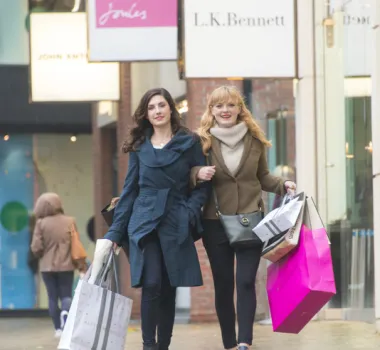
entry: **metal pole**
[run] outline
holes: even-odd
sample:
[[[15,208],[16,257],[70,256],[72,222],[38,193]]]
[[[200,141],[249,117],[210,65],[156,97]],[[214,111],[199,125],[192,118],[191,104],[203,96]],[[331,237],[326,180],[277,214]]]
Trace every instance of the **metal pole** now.
[[[379,333],[380,331],[380,136],[380,67],[380,0],[376,0],[374,20],[373,26],[374,36],[373,34],[374,41],[373,45],[372,78],[372,133],[373,157],[373,189],[374,231],[374,254],[375,286],[375,306],[376,328]]]
[[[349,287],[350,303],[348,306],[351,310],[353,309],[357,309],[357,301],[358,269],[358,263],[357,265],[358,257],[358,249],[359,231],[360,230],[357,229],[353,230],[352,238],[351,259],[351,276],[350,283]]]

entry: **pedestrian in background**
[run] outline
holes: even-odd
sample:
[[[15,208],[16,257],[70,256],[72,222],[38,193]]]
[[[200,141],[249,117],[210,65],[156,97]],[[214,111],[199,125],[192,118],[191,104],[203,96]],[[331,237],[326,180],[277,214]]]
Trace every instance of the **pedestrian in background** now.
[[[152,89],[144,94],[133,116],[135,127],[131,130],[129,139],[124,143],[123,151],[129,154],[129,165],[124,187],[114,213],[113,222],[105,238],[121,246],[124,240],[129,240],[129,252],[131,275],[131,285],[135,288],[142,287],[141,322],[144,350],[168,350],[171,340],[175,316],[176,287],[189,287],[202,285],[202,277],[198,258],[192,234],[201,232],[201,209],[207,198],[207,184],[200,185],[191,192],[189,188],[191,167],[204,166],[206,162],[198,136],[181,125],[181,120],[173,99],[166,89]],[[156,341],[156,331],[158,335],[158,345]]]
[[[36,220],[31,247],[33,254],[40,259],[39,263],[39,267],[44,283],[46,287],[49,301],[49,313],[53,321],[55,329],[55,337],[60,337],[72,300],[72,291],[74,271],[77,267],[80,271],[84,272],[86,265],[84,261],[79,264],[80,266],[75,266],[71,254],[71,237],[73,225],[76,229],[74,218],[65,215],[60,198],[56,193],[44,193],[37,199],[34,210]],[[59,300],[61,304],[61,309],[59,306]]]
[[[211,154],[211,162],[210,166],[199,168],[194,168],[192,172],[192,182],[193,186],[202,181],[207,181],[211,180],[218,200],[221,213],[227,215],[245,214],[263,210],[262,190],[283,196],[286,191],[294,192],[296,186],[293,182],[284,180],[269,173],[266,156],[266,149],[271,145],[247,108],[240,93],[236,88],[224,86],[214,90],[208,98],[207,108],[201,120],[201,125],[198,131],[201,138],[204,154]],[[225,349],[231,349],[248,350],[252,344],[253,334],[253,326],[256,310],[256,299],[255,280],[261,257],[262,245],[253,246],[244,248],[232,248],[221,224],[217,217],[214,197],[210,196],[203,210],[203,243],[209,258],[214,280],[215,292],[215,303]],[[235,321],[234,290],[235,286],[234,269],[235,257],[237,262],[236,274],[237,304],[238,335],[236,338]]]

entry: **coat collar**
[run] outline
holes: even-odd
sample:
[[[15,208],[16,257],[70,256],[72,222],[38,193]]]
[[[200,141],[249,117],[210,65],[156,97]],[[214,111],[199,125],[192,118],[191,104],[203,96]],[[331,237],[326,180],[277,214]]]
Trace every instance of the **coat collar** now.
[[[235,176],[231,174],[231,173],[225,163],[221,150],[221,142],[213,136],[212,137],[212,152],[216,160],[226,174],[228,174],[230,177],[235,178],[239,173],[242,167],[246,161],[248,157],[251,150],[252,144],[252,136],[250,132],[248,131],[243,140],[244,144],[244,148],[242,156],[238,167]]]
[[[164,148],[160,149],[155,149],[151,142],[152,130],[148,130],[146,133],[146,137],[144,141],[139,148],[139,158],[146,166],[151,167],[163,167],[171,164],[175,162],[184,152],[190,148],[195,144],[197,140],[196,136],[192,133],[187,132],[182,130],[178,131]]]

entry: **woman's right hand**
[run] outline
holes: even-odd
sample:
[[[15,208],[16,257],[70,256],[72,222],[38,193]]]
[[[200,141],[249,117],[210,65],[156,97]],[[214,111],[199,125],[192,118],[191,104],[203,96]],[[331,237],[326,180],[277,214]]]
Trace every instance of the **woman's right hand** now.
[[[101,238],[103,239],[98,239],[96,244],[93,261],[92,264],[92,268],[88,282],[91,284],[94,284],[101,270],[105,260],[107,256],[108,257],[111,250],[115,250],[115,244],[117,247],[117,244],[108,239],[107,239]]]
[[[113,209],[119,201],[120,199],[120,197],[116,197],[112,198],[112,199],[110,204]]]
[[[197,180],[200,181],[210,181],[213,177],[215,175],[216,169],[215,171],[215,166],[205,166],[200,169],[197,175]]]
[[[117,243],[113,243],[112,247],[115,254],[118,255],[119,255],[121,249],[121,245],[120,247]]]

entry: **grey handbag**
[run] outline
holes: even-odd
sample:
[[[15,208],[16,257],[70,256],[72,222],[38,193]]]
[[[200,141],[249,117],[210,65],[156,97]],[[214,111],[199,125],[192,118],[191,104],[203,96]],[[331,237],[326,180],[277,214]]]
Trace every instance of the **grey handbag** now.
[[[216,208],[216,213],[224,229],[230,244],[232,247],[237,248],[244,247],[261,246],[263,245],[262,241],[253,233],[252,229],[258,225],[263,218],[264,214],[261,210],[255,212],[244,214],[229,215],[225,215],[220,212],[219,204],[214,186],[213,186],[212,190],[215,204]],[[211,156],[209,155],[208,163],[212,163],[210,161]]]

